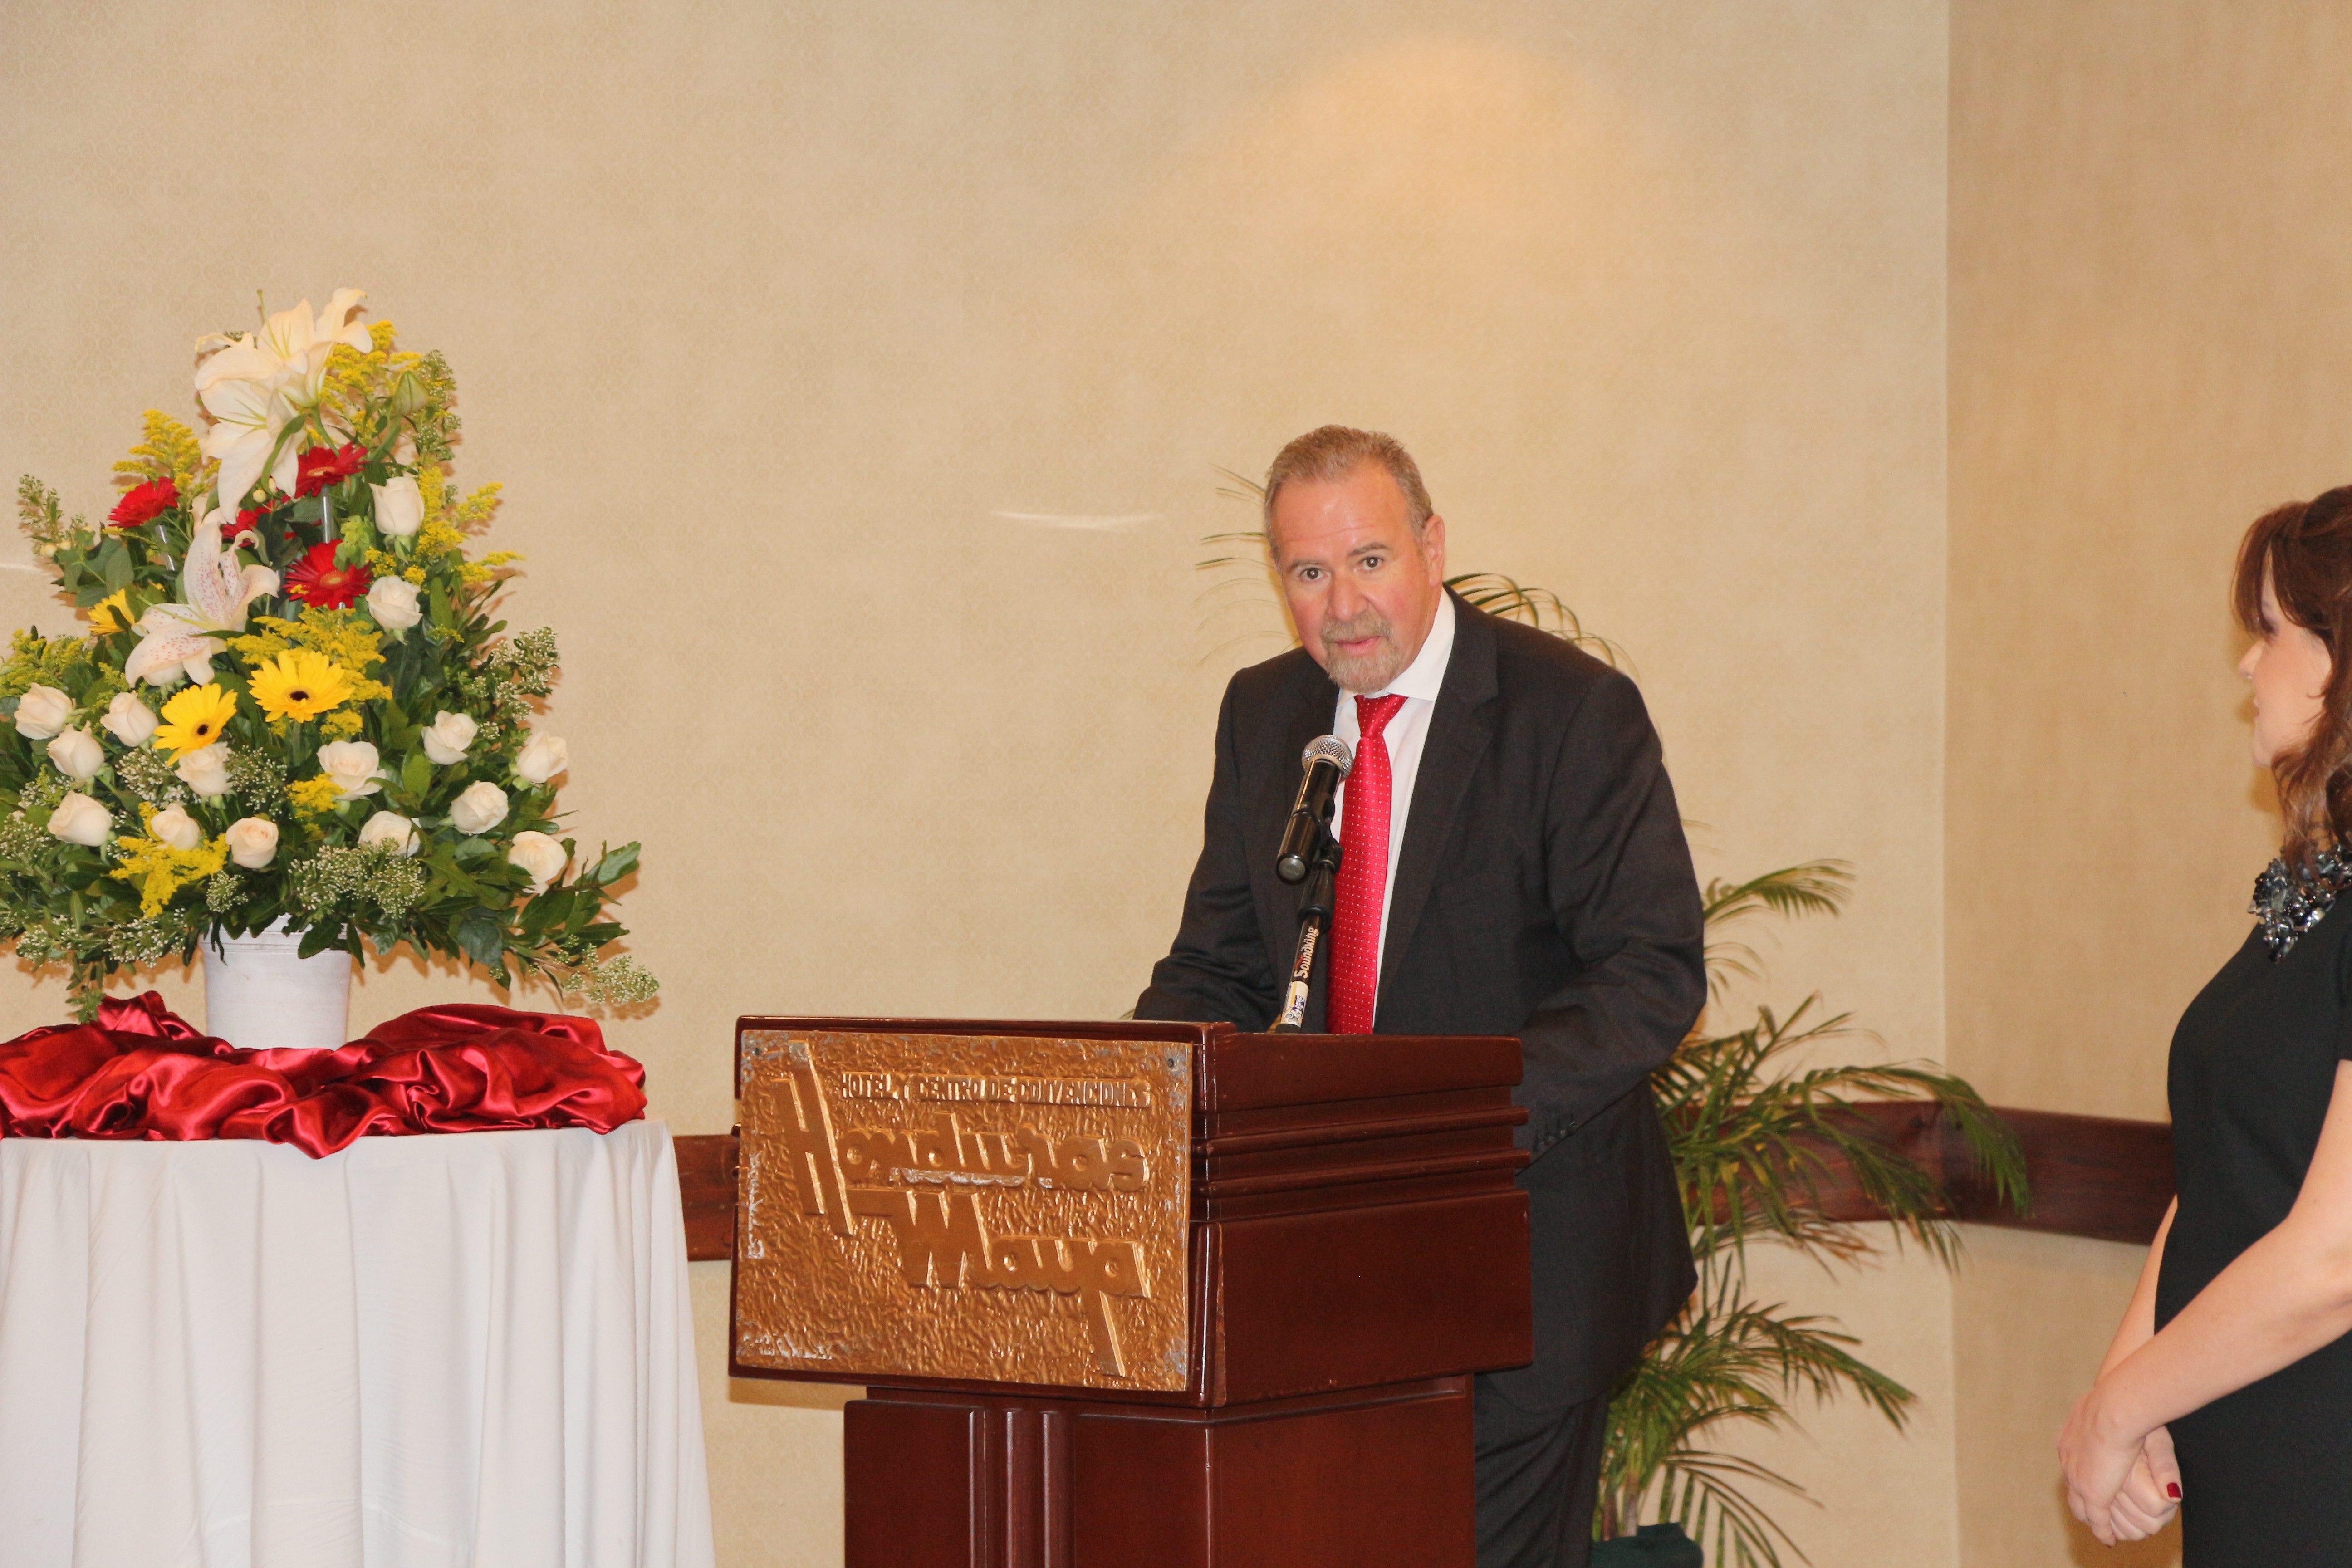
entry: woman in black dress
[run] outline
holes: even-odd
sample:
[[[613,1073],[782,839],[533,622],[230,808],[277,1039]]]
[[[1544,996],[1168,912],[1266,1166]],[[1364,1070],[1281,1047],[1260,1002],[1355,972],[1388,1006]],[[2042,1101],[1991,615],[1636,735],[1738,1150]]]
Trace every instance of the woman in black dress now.
[[[2252,526],[2240,552],[2233,598],[2253,643],[2239,667],[2254,689],[2254,760],[2273,770],[2286,824],[2282,855],[2258,879],[2249,939],[2186,1010],[2173,1038],[2168,1079],[2178,1192],[2095,1386],[2078,1403],[2059,1440],[2071,1509],[2105,1542],[2141,1538],[2183,1511],[2185,1568],[2352,1563],[2352,486],[2269,512]]]

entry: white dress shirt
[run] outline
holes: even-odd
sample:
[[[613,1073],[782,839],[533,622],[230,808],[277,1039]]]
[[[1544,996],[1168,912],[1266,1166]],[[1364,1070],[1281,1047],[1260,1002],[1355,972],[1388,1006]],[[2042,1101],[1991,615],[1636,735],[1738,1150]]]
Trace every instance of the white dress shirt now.
[[[1425,641],[1412,663],[1383,690],[1366,696],[1402,695],[1406,700],[1381,733],[1390,757],[1392,795],[1389,816],[1389,845],[1376,962],[1384,973],[1387,920],[1415,780],[1434,705],[1443,684],[1454,639],[1456,616],[1450,595],[1442,593],[1435,617]],[[1355,694],[1342,690],[1337,701],[1333,732],[1354,751],[1361,739]],[[1345,785],[1343,782],[1334,803],[1334,837],[1343,840]]]

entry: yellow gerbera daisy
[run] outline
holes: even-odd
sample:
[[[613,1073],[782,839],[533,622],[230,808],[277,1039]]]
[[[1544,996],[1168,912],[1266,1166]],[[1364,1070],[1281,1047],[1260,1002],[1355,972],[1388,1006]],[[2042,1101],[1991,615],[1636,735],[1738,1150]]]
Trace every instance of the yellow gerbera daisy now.
[[[92,633],[101,636],[111,634],[131,621],[126,591],[119,591],[89,606]]]
[[[307,721],[335,708],[350,699],[354,689],[349,675],[339,666],[314,650],[298,648],[285,651],[254,668],[249,685],[252,696],[271,721]]]
[[[216,684],[208,684],[179,692],[165,702],[161,712],[163,721],[153,736],[157,747],[170,752],[175,756],[208,746],[220,740],[225,726],[236,713],[236,697]]]

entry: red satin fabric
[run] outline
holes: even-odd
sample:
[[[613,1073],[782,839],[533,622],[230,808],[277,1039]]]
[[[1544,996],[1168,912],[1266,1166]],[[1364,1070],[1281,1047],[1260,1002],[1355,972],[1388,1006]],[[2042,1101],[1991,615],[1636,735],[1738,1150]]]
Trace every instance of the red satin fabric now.
[[[202,1034],[164,1007],[159,993],[105,1001],[95,1024],[45,1026],[0,1045],[0,1136],[140,1140],[257,1139],[293,1145],[314,1158],[340,1151],[362,1136],[570,1127],[608,1131],[642,1115],[644,1068],[631,1058],[605,1047],[596,1022],[475,1004],[416,1009],[335,1050],[246,1050]]]

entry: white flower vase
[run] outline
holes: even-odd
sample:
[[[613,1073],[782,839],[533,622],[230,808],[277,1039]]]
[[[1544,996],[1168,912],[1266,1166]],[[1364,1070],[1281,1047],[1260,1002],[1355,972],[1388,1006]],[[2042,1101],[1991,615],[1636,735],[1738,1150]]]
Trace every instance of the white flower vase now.
[[[204,948],[207,1034],[242,1048],[335,1049],[346,1044],[352,957],[342,951],[331,951],[305,959],[299,956],[299,935],[288,932],[283,919],[262,932],[251,936],[221,938],[217,948],[208,940]]]

